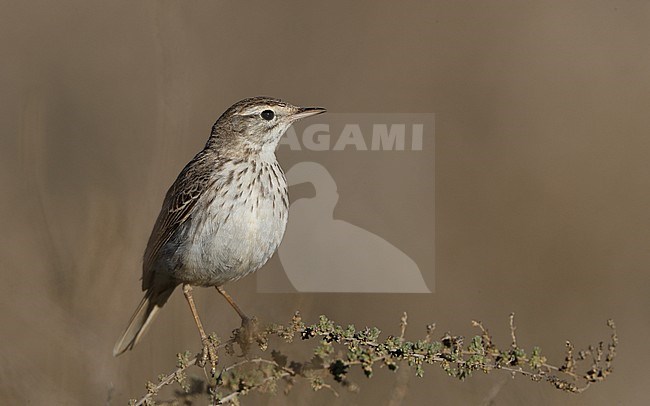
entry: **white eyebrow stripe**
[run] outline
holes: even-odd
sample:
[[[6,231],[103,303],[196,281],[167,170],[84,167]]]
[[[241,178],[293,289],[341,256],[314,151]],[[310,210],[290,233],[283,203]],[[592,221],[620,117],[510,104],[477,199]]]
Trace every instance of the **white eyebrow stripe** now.
[[[269,106],[255,106],[248,108],[238,113],[240,115],[255,115],[260,113],[265,110],[269,109],[273,109]]]

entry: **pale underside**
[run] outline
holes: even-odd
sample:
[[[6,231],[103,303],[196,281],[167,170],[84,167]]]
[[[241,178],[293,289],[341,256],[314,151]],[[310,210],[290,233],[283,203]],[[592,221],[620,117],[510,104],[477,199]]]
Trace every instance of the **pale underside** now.
[[[177,282],[200,286],[219,286],[242,277],[258,269],[267,262],[280,244],[286,228],[288,200],[284,175],[272,152],[257,155],[253,161],[230,161],[223,164],[218,171],[214,171],[206,184],[206,190],[201,191],[187,219],[181,223],[157,252],[151,263],[155,277],[168,276]]]

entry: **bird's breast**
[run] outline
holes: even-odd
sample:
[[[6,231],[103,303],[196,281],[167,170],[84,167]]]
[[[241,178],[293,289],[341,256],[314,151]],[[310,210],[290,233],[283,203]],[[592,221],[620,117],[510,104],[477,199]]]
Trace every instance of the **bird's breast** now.
[[[274,160],[234,162],[224,164],[212,189],[202,197],[202,210],[197,210],[191,221],[183,263],[185,270],[182,272],[191,274],[193,279],[202,279],[194,284],[217,285],[240,278],[264,265],[273,254],[279,245],[285,232],[288,213],[288,198],[285,177],[278,163]]]

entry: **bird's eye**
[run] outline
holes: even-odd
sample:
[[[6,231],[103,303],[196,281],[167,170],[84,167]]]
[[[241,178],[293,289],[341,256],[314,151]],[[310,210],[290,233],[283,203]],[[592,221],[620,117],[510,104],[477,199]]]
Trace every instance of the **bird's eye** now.
[[[269,121],[273,119],[275,114],[274,113],[272,110],[264,110],[260,114],[263,119]]]

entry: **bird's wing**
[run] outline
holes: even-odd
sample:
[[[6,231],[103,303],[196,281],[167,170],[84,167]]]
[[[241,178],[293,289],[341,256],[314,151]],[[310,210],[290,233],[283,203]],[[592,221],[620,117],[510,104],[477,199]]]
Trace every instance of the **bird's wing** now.
[[[168,191],[148,242],[145,252],[143,265],[142,286],[143,290],[147,290],[153,285],[155,273],[154,265],[159,251],[172,237],[178,229],[190,216],[197,205],[198,201],[210,184],[212,171],[203,153],[199,153],[191,162],[186,165]]]

